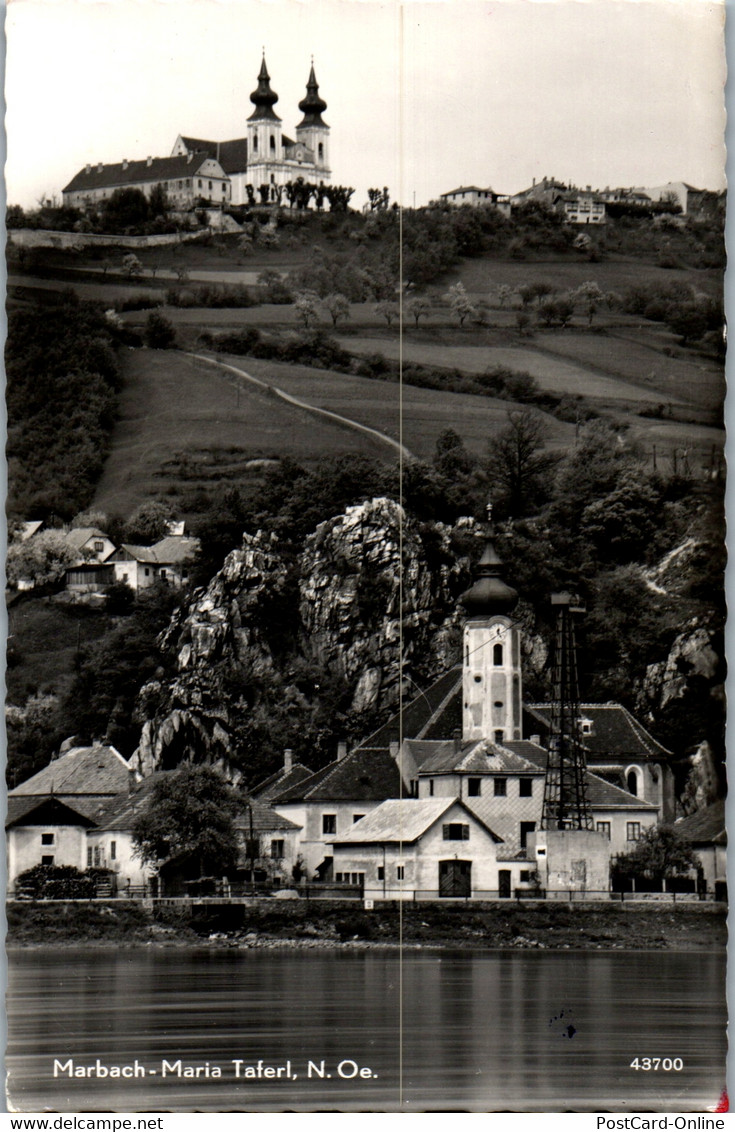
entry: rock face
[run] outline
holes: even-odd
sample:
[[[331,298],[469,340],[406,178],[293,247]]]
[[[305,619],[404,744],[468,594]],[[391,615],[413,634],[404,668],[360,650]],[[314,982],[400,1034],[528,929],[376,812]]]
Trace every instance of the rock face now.
[[[402,679],[406,695],[456,661],[459,619],[456,599],[469,582],[469,564],[451,551],[451,530],[435,523],[424,529],[407,518],[395,501],[379,498],[352,508],[319,526],[294,561],[271,534],[246,535],[209,585],[175,614],[161,641],[162,650],[176,655],[176,677],[166,685],[153,681],[141,690],[137,711],[143,730],[135,761],[143,774],[190,757],[220,764],[233,779],[233,703],[240,689],[246,702],[252,704],[258,688],[279,681],[280,695],[305,710],[304,693],[289,683],[289,672],[300,665],[326,673],[348,688],[351,699],[348,711],[357,714],[394,706]]]

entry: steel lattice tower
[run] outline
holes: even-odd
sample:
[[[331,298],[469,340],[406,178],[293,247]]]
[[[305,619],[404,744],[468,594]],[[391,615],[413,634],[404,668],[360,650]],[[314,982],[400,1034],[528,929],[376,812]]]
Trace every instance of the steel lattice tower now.
[[[565,592],[552,595],[551,604],[557,607],[557,623],[554,653],[553,676],[554,687],[541,829],[580,830],[593,828],[587,793],[585,754],[581,738],[578,672],[574,617],[586,611],[578,599]]]

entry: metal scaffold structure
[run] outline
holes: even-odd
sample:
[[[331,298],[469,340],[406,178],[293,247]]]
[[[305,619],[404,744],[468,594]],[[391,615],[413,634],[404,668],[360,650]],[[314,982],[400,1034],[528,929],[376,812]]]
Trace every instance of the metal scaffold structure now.
[[[578,598],[564,592],[552,595],[551,602],[557,609],[557,619],[553,666],[553,699],[541,828],[549,830],[592,830],[593,826],[587,792],[585,756],[581,733],[575,618],[585,612],[585,608]]]

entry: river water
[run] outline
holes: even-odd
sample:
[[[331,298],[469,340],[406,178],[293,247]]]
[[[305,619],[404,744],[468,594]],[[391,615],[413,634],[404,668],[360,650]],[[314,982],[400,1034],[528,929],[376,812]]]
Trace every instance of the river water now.
[[[316,1110],[619,1111],[700,1111],[716,1105],[726,1079],[725,955],[721,953],[423,950],[301,950],[38,949],[10,952],[8,974],[8,1105],[17,1111],[312,1111]],[[635,1056],[681,1060],[683,1068],[635,1069],[629,1067]],[[95,1065],[98,1058],[108,1077],[69,1077],[69,1071]],[[112,1067],[137,1067],[138,1077],[113,1078]]]

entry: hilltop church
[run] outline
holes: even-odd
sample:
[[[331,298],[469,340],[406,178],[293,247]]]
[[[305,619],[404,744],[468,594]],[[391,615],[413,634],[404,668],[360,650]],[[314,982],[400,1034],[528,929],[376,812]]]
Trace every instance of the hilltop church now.
[[[188,209],[204,201],[208,206],[240,205],[251,203],[281,203],[283,186],[298,179],[325,184],[330,182],[329,147],[330,128],[321,116],[328,106],[319,93],[313,62],[308,77],[305,96],[297,105],[303,116],[295,130],[295,140],[284,133],[282,121],[274,109],[279,97],[271,86],[264,54],[256,87],[249,97],[254,108],[248,119],[246,136],[224,141],[196,138],[180,133],[169,157],[156,157],[110,164],[85,165],[62,191],[65,206],[94,209],[119,188],[137,188],[149,197],[156,186],[162,185],[173,208]],[[250,185],[254,199],[247,194]]]

